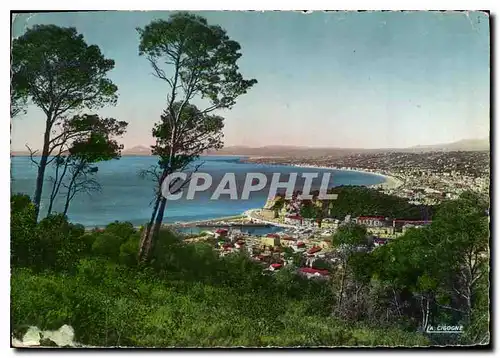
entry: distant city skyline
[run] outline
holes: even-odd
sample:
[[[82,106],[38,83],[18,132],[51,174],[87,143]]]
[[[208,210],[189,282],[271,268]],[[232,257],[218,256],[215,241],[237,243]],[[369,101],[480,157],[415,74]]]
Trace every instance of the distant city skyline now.
[[[257,78],[259,83],[238,99],[233,109],[219,113],[226,118],[224,133],[226,146],[247,146],[254,147],[274,145],[351,148],[401,148],[423,145],[449,143],[465,139],[483,139],[489,137],[490,85],[489,20],[486,13],[476,12],[315,12],[308,14],[297,12],[211,12],[195,12],[206,17],[210,24],[218,24],[227,30],[229,36],[240,43],[242,55],[238,65],[246,78]],[[108,75],[118,87],[118,105],[97,111],[99,115],[129,122],[128,132],[120,142],[127,148],[152,145],[151,129],[165,107],[166,84],[152,75],[148,61],[138,55],[138,37],[135,27],[143,27],[156,18],[167,19],[172,12],[111,12],[94,12],[21,14],[13,21],[13,36],[17,37],[34,24],[52,24],[75,27],[88,43],[98,45],[106,57],[115,60],[115,69]],[[11,151],[24,151],[27,143],[33,148],[41,148],[44,126],[44,113],[30,105],[27,115],[12,120]]]

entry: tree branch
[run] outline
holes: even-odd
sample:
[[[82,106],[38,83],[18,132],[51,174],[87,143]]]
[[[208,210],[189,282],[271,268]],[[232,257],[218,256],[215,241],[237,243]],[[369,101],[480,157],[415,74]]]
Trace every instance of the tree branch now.
[[[33,159],[34,155],[38,152],[38,150],[34,150],[34,151],[27,145],[29,144],[25,144],[26,147],[30,153],[30,158],[31,162],[35,164],[38,167],[40,167],[39,163]]]

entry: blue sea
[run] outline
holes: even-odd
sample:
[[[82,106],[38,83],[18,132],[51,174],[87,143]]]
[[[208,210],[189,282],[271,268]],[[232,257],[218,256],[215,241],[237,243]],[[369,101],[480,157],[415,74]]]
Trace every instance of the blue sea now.
[[[172,222],[202,220],[240,214],[248,209],[262,207],[266,202],[268,190],[251,193],[249,200],[230,200],[228,195],[221,195],[219,200],[209,200],[224,173],[235,173],[238,191],[240,197],[242,184],[247,173],[263,173],[271,180],[272,173],[281,173],[280,182],[287,181],[289,173],[298,173],[297,188],[301,189],[302,185],[300,173],[318,173],[318,179],[313,180],[313,189],[319,188],[323,172],[331,172],[329,187],[341,185],[370,185],[382,183],[384,179],[378,175],[348,171],[302,168],[286,166],[257,164],[242,162],[240,157],[208,156],[200,158],[193,166],[202,164],[197,171],[211,174],[213,178],[212,190],[202,193],[197,193],[194,200],[177,200],[168,202],[164,222]],[[157,163],[157,158],[152,156],[127,156],[117,160],[99,163],[95,177],[101,186],[101,191],[89,195],[85,193],[77,194],[70,206],[68,216],[71,221],[88,227],[103,226],[115,220],[128,221],[136,225],[141,225],[148,221],[151,213],[154,196],[153,182],[140,176],[140,172],[149,168]],[[12,158],[11,167],[11,193],[34,194],[37,167],[27,157],[17,156]],[[54,175],[53,167],[47,167],[41,210],[42,214],[47,210],[47,200],[52,187],[50,177]],[[62,196],[56,202],[55,210],[62,210],[64,202]]]

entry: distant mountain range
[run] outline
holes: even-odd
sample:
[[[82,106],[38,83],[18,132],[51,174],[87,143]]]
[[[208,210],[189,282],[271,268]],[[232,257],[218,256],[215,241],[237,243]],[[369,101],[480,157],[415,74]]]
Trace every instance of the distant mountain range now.
[[[133,147],[128,149],[124,149],[122,152],[122,155],[125,156],[140,156],[151,155],[151,148],[147,146],[135,146]]]
[[[413,149],[435,149],[451,151],[478,151],[489,150],[490,146],[489,139],[467,139],[454,142],[446,144],[432,145],[423,145],[413,147]]]
[[[384,148],[374,149],[352,148],[322,148],[291,146],[265,146],[261,147],[231,146],[225,147],[218,151],[211,151],[206,154],[225,155],[234,155],[288,157],[303,157],[340,156],[348,154],[386,152],[417,152],[440,151],[480,151],[489,150],[489,139],[469,139],[451,143],[431,145],[424,145],[407,148]]]
[[[417,152],[440,151],[481,151],[490,150],[489,139],[466,139],[455,142],[443,144],[427,145],[421,145],[408,148],[387,148],[373,149],[351,148],[336,148],[328,147],[322,148],[295,146],[277,145],[257,147],[239,146],[231,146],[225,147],[218,151],[208,151],[206,155],[222,155],[276,157],[316,157],[327,156],[332,157],[350,154],[363,153],[390,152]],[[122,156],[144,156],[151,155],[151,147],[139,145],[122,151]],[[22,156],[29,155],[29,152],[17,151],[12,151],[10,155],[17,156]]]

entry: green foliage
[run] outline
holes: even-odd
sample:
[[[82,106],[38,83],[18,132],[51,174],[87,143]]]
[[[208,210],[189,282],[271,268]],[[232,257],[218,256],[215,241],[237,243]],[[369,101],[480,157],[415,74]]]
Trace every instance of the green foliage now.
[[[487,220],[481,212],[481,201],[465,197],[444,205],[436,215],[436,222],[427,228],[410,230],[401,237],[369,253],[349,251],[347,265],[341,277],[335,274],[330,282],[309,280],[296,274],[292,266],[287,266],[273,274],[263,275],[261,266],[242,253],[219,257],[211,245],[204,243],[186,243],[172,231],[161,230],[160,239],[154,247],[153,259],[148,267],[138,267],[136,263],[140,234],[128,223],[112,223],[103,231],[84,232],[81,226],[69,224],[63,215],[51,215],[36,225],[32,220],[33,246],[24,251],[26,256],[13,260],[11,291],[11,317],[13,330],[18,333],[31,324],[43,329],[57,329],[63,324],[69,324],[75,329],[77,342],[98,346],[186,347],[243,346],[408,346],[436,344],[486,344],[489,340],[489,296],[488,263],[482,261],[485,254],[482,235],[487,234]],[[414,332],[421,326],[427,301],[429,305],[429,323],[463,324],[466,332],[460,336],[426,336]],[[335,236],[333,241],[348,248],[363,244],[366,230],[360,225],[344,225]],[[12,197],[13,222],[12,233],[23,233],[23,217],[33,206],[26,197]],[[461,235],[453,223],[456,216],[473,228],[468,236]],[[471,254],[477,254],[473,271],[462,258]],[[341,278],[345,302],[338,303],[338,282]],[[468,288],[472,291],[470,308],[462,297]],[[446,250],[460,255],[452,261]],[[471,271],[475,280],[464,281]],[[332,315],[336,306],[342,315]]]
[[[40,268],[63,269],[70,269],[79,256],[83,243],[76,239],[82,236],[83,232],[81,226],[76,226],[69,223],[64,215],[58,214],[56,215],[50,215],[43,219],[38,225],[36,229],[37,241],[37,250],[35,259]]]
[[[99,48],[94,45],[87,45],[82,35],[78,34],[75,28],[65,28],[52,25],[36,25],[27,30],[23,35],[13,40],[12,49],[12,86],[15,93],[30,97],[36,105],[48,113],[51,107],[55,115],[71,110],[77,110],[83,108],[98,108],[107,103],[115,103],[117,87],[106,77],[107,72],[114,68],[114,61],[104,58]],[[52,86],[45,86],[48,82]]]
[[[320,207],[309,201],[302,205],[300,211],[300,215],[305,218],[320,218],[322,213],[322,211]]]
[[[63,119],[60,124],[64,132],[59,136],[58,147],[68,146],[67,154],[58,153],[53,160],[55,167],[55,177],[52,177],[52,187],[49,204],[48,213],[52,212],[55,199],[60,193],[61,186],[66,188],[66,197],[63,214],[67,213],[71,202],[77,193],[83,192],[90,194],[101,189],[94,175],[97,169],[96,163],[113,159],[119,159],[123,145],[119,145],[114,138],[123,135],[128,123],[111,118],[101,118],[96,115],[83,114]]]
[[[30,198],[27,194],[17,193],[19,194],[12,195],[11,198],[11,215],[19,213],[26,209],[27,209],[32,206],[32,203]]]
[[[223,145],[223,135],[222,130],[224,126],[224,118],[220,116],[207,114],[198,109],[195,105],[183,103],[179,101],[172,104],[170,109],[165,110],[161,116],[161,120],[155,125],[152,131],[153,136],[157,139],[156,144],[152,146],[153,154],[160,156],[160,163],[161,167],[166,167],[171,160],[171,167],[179,170],[184,168],[206,150],[213,149],[220,149]],[[172,139],[176,146],[177,153],[170,159],[170,154]]]
[[[115,235],[125,240],[129,239],[132,235],[136,233],[136,230],[133,225],[129,222],[122,222],[116,221],[107,225],[104,231],[105,233]]]
[[[334,246],[338,246],[348,251],[353,251],[356,247],[367,244],[367,230],[365,226],[353,223],[350,223],[345,225],[340,226],[332,238],[332,243]]]
[[[11,82],[11,98],[14,104],[11,108],[11,115],[23,110],[23,103],[32,102],[45,114],[45,123],[43,145],[40,155],[37,183],[33,200],[35,204],[35,217],[38,218],[46,166],[52,162],[56,163],[58,171],[61,160],[49,159],[51,155],[61,159],[61,153],[69,147],[71,155],[75,151],[86,154],[82,157],[89,157],[89,151],[81,149],[83,142],[88,142],[84,147],[91,147],[95,152],[98,142],[102,144],[103,140],[97,141],[92,137],[82,136],[81,128],[73,125],[79,115],[69,118],[71,114],[88,109],[97,109],[109,104],[115,104],[117,88],[106,75],[114,68],[114,61],[104,58],[98,46],[87,44],[75,28],[65,28],[54,25],[36,25],[12,41]],[[84,179],[83,184],[78,184],[77,178],[81,179],[80,171],[83,165],[80,160],[74,160],[70,154],[66,159],[66,163],[79,162],[73,168],[72,177],[69,181],[65,208],[63,214],[67,213],[69,202],[76,193],[75,186],[89,191],[88,181]],[[50,197],[48,214],[52,214],[52,206],[67,167],[62,172],[57,171]],[[114,141],[104,145],[109,155],[109,148],[114,151]],[[90,188],[95,187],[95,183],[91,182]],[[90,130],[87,125],[85,135]],[[74,140],[76,147],[71,148]],[[103,150],[102,145],[99,150]]]
[[[183,85],[186,90],[187,99],[190,99],[193,95],[198,94],[210,100],[213,105],[219,108],[230,108],[235,102],[236,97],[244,93],[257,82],[254,78],[246,81],[238,71],[237,60],[241,57],[240,46],[236,41],[231,40],[221,27],[208,24],[206,18],[184,12],[180,12],[173,15],[167,20],[154,20],[142,29],[138,29],[140,37],[139,54],[147,56],[152,62],[159,78],[165,77],[166,70],[157,71],[159,63],[172,63],[175,67],[175,72],[179,74],[169,84],[172,88],[178,83]]]
[[[93,232],[89,232],[91,233],[86,233],[78,238],[78,240],[81,244],[82,252],[83,256],[88,256],[92,254],[92,248],[94,243],[99,235],[100,234]]]
[[[158,168],[153,170],[157,187],[155,193],[160,193],[163,179],[172,173],[184,170],[198,157],[207,150],[220,149],[223,145],[222,137],[223,117],[209,114],[218,109],[229,109],[236,103],[236,99],[258,82],[254,79],[246,80],[239,71],[237,61],[241,56],[239,44],[231,39],[221,27],[208,24],[206,18],[185,12],[179,12],[170,16],[168,20],[158,19],[137,30],[140,36],[139,55],[147,57],[153,69],[154,75],[168,84],[167,105],[159,121],[153,129],[153,135],[156,139],[156,144],[152,147],[153,153],[159,156]],[[149,227],[153,229],[141,242],[139,258],[142,263],[151,260],[151,248],[155,246],[166,206],[166,199],[157,194]],[[172,194],[176,193],[188,180],[179,179],[168,189]],[[192,103],[196,102],[205,108],[200,109]]]
[[[395,196],[385,194],[377,190],[361,186],[338,186],[329,191],[330,192],[338,195],[337,199],[332,201],[330,205],[330,217],[336,218],[342,220],[347,214],[356,217],[366,215],[376,215],[393,218],[423,220],[426,213],[429,220],[432,216],[434,208],[429,206],[422,206],[409,204],[406,199]]]
[[[65,124],[67,132],[81,133],[75,139],[68,151],[73,160],[79,160],[88,163],[96,163],[113,159],[117,159],[120,155],[120,150],[123,149],[123,145],[119,145],[112,137],[120,136],[124,134],[128,124],[123,121],[118,121],[113,118],[101,118],[96,115],[83,114],[72,117]]]
[[[49,269],[58,270],[70,270],[74,265],[75,260],[90,253],[90,248],[92,244],[88,241],[95,238],[84,235],[85,230],[82,225],[69,223],[64,215],[60,214],[48,216],[37,224],[35,218],[35,210],[34,205],[26,195],[14,195],[11,199],[12,206],[11,219],[11,258],[13,266],[29,267],[39,270]]]
[[[163,281],[151,276],[121,268],[117,265],[101,260],[84,260],[80,262],[77,276],[67,277],[62,275],[34,274],[25,270],[13,271],[12,302],[12,321],[14,327],[21,327],[26,324],[35,324],[42,329],[56,329],[63,323],[71,325],[75,330],[77,342],[98,346],[181,347],[248,346],[290,346],[386,344],[395,345],[425,344],[425,338],[417,334],[407,334],[392,329],[389,337],[385,337],[383,331],[364,325],[348,326],[331,317],[313,314],[307,296],[291,299],[277,289],[255,287],[253,291],[238,290],[234,287],[212,285],[188,281]],[[317,303],[313,303],[312,307],[319,311]],[[277,282],[279,288],[288,284]]]
[[[106,233],[102,233],[97,237],[92,246],[92,251],[95,255],[111,259],[117,261],[120,255],[120,249],[121,245],[125,240],[117,235]]]
[[[487,279],[489,243],[488,219],[485,215],[486,201],[475,195],[468,193],[458,199],[442,203],[430,227],[409,231],[397,240],[375,250],[364,273],[365,278],[370,270],[374,278],[383,282],[399,292],[406,293],[404,300],[406,306],[413,307],[408,313],[418,317],[421,310],[420,304],[422,300],[430,302],[431,320],[438,323],[463,324],[467,333],[460,339],[468,344],[489,341],[487,322],[489,304]],[[438,343],[455,342],[450,339]],[[360,262],[357,267],[362,271]],[[418,319],[423,319],[424,313]]]
[[[14,266],[23,266],[29,264],[36,252],[36,235],[35,230],[36,226],[35,209],[28,195],[16,194],[11,197],[11,226],[10,230],[11,238],[11,264]]]
[[[127,265],[132,267],[137,265],[137,258],[140,239],[139,234],[134,234],[129,237],[127,241],[123,243],[120,247],[120,253],[119,257],[120,263]]]

